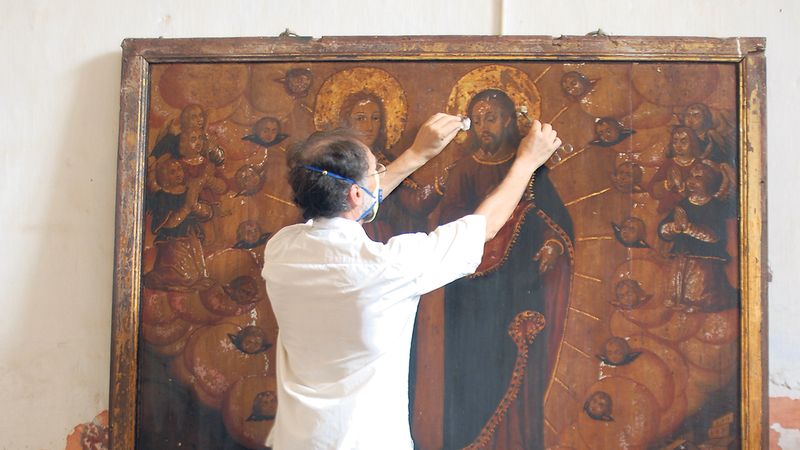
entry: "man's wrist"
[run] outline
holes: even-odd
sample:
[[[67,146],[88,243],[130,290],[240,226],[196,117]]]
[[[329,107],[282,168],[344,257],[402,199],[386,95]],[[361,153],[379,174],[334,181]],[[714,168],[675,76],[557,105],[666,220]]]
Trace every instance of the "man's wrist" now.
[[[431,158],[427,157],[424,153],[420,151],[412,145],[400,156],[405,159],[404,163],[408,165],[412,172],[426,164]]]
[[[518,175],[527,179],[529,179],[533,174],[542,164],[539,164],[534,156],[519,155],[518,154],[509,170],[509,174],[513,172],[515,176]]]

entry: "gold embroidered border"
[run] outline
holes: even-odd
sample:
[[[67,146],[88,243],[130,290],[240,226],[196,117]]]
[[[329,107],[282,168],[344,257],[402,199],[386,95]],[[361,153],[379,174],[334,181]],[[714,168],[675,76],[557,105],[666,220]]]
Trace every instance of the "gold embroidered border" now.
[[[499,262],[489,269],[480,272],[476,272],[468,276],[467,278],[474,279],[492,273],[496,271],[505,264],[512,249],[518,238],[521,228],[525,221],[527,213],[534,207],[534,203],[528,203],[522,210],[520,214],[520,218],[515,225],[509,242],[505,247],[504,253],[502,258]]]
[[[544,328],[546,324],[544,316],[538,312],[526,310],[516,315],[509,327],[508,333],[517,346],[517,355],[510,382],[505,394],[500,401],[494,412],[474,441],[464,448],[464,450],[474,450],[484,448],[490,443],[498,426],[506,416],[507,411],[518,395],[525,376],[528,359],[528,346],[532,344],[537,336]],[[521,329],[524,321],[534,322],[531,329]]]
[[[498,161],[485,160],[481,159],[477,156],[477,153],[473,153],[471,156],[473,160],[482,165],[499,165],[507,162],[515,157],[517,153],[512,153],[507,157],[502,160]]]

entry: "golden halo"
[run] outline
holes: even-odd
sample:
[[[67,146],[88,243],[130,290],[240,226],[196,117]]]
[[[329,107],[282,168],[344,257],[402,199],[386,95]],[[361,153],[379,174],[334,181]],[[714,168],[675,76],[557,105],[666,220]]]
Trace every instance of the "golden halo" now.
[[[358,67],[350,69],[343,70],[332,75],[324,81],[316,97],[314,117],[315,127],[319,130],[326,130],[340,127],[339,116],[342,105],[346,98],[352,94],[362,91],[375,95],[382,100],[385,113],[386,143],[387,149],[396,143],[406,126],[408,109],[405,93],[399,82],[390,74],[384,70],[371,67]]]
[[[469,102],[476,94],[488,89],[497,89],[506,93],[514,103],[518,114],[523,106],[528,109],[525,115],[517,114],[517,121],[520,132],[525,135],[529,129],[531,121],[540,117],[541,113],[541,97],[538,89],[527,73],[513,67],[493,64],[479,67],[467,73],[458,80],[451,91],[447,105],[447,113],[455,115],[466,116]],[[461,143],[466,139],[468,133],[460,133],[455,138],[456,142]]]

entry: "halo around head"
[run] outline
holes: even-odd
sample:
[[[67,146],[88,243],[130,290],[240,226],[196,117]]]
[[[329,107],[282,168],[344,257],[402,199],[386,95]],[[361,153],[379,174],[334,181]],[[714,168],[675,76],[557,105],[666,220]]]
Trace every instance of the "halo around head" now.
[[[477,94],[488,89],[497,89],[506,93],[514,103],[517,113],[517,121],[520,132],[525,135],[530,127],[530,121],[540,118],[541,112],[541,97],[537,87],[526,73],[514,67],[493,64],[476,68],[461,77],[456,83],[451,91],[447,105],[447,114],[466,116],[470,100]],[[460,143],[467,138],[467,133],[459,133],[454,140]],[[519,114],[523,109],[526,114]]]
[[[387,148],[396,143],[406,126],[408,109],[405,93],[399,82],[390,74],[384,70],[371,67],[358,67],[337,72],[324,81],[316,97],[314,117],[315,127],[319,130],[328,130],[340,126],[339,121],[340,110],[345,99],[352,94],[363,91],[376,95],[382,100],[385,113],[386,144]]]

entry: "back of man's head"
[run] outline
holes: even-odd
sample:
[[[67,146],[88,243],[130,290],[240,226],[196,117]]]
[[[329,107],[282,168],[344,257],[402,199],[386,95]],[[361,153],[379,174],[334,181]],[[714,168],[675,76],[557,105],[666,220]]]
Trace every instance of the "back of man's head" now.
[[[306,168],[311,167],[359,182],[363,180],[368,171],[367,149],[352,131],[342,129],[314,133],[304,142],[297,145],[290,150],[288,162],[290,170],[289,175],[289,182],[294,192],[294,202],[301,208],[305,219],[338,216],[352,208],[347,198],[352,183]]]

